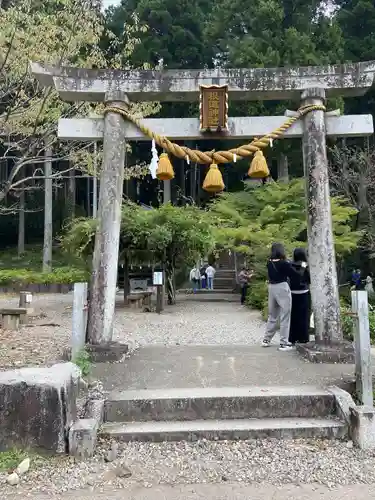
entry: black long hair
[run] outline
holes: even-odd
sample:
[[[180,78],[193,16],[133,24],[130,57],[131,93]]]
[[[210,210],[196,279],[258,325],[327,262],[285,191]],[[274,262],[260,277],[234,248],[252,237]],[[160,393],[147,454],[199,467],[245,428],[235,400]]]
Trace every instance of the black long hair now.
[[[282,260],[286,260],[286,255],[284,247],[281,243],[273,243],[271,247],[271,251],[270,258],[271,260],[275,260],[279,259]]]
[[[294,262],[307,262],[307,257],[306,250],[303,248],[295,248],[293,254],[293,258]]]

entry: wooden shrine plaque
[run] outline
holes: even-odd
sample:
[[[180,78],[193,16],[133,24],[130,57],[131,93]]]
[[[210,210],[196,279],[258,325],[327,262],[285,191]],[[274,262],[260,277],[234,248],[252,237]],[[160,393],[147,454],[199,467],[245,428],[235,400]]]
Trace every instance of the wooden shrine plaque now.
[[[208,131],[213,132],[228,131],[228,85],[220,86],[215,85],[207,86],[200,85],[200,131]]]

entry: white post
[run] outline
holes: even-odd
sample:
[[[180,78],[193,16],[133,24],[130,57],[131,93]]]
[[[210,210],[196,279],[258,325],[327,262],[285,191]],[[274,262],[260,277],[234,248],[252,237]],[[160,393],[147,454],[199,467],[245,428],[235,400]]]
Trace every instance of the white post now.
[[[355,316],[354,326],[355,360],[356,391],[363,405],[373,406],[373,388],[372,381],[371,358],[371,351],[368,306],[368,295],[366,291],[352,291],[352,311]]]
[[[87,283],[75,283],[74,286],[73,305],[72,324],[71,354],[71,359],[74,359],[77,355],[84,347],[86,338],[87,318],[87,307],[88,285]]]

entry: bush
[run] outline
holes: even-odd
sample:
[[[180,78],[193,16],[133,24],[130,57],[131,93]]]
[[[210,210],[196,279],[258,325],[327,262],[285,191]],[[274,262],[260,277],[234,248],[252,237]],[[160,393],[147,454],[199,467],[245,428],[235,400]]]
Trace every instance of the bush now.
[[[346,284],[344,285],[339,287],[340,300],[341,304],[346,306],[351,305],[351,286],[350,284]]]
[[[90,355],[85,348],[83,348],[72,361],[75,364],[81,369],[82,375],[84,377],[86,377],[91,374],[92,364]]]
[[[85,270],[67,267],[54,269],[51,273],[46,273],[38,272],[26,269],[6,269],[0,270],[0,286],[7,286],[17,284],[71,284],[77,282],[84,282],[89,280],[89,272]]]
[[[250,283],[247,295],[246,304],[252,308],[257,309],[262,311],[267,304],[268,300],[268,293],[267,284],[263,281],[255,281]]]
[[[263,306],[262,313],[262,319],[265,321],[269,320],[268,319],[268,302]]]
[[[341,301],[341,314],[343,335],[345,339],[353,341],[354,337],[353,338],[354,324],[354,318],[347,313],[351,313],[351,308],[345,305]],[[369,320],[370,336],[371,344],[375,344],[375,311],[374,307],[369,304]]]

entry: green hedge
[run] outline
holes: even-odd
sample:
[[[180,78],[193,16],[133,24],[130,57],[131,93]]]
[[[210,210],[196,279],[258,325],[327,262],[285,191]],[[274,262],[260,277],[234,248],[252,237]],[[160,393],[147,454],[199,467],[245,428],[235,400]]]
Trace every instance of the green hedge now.
[[[254,309],[263,310],[265,305],[267,305],[268,299],[268,293],[267,282],[263,281],[255,281],[250,284],[248,290],[246,302],[248,306]]]
[[[77,282],[85,282],[89,280],[90,274],[88,271],[80,269],[68,267],[55,268],[49,273],[38,272],[26,269],[6,269],[0,270],[0,286],[7,286],[20,283],[25,284],[71,284]]]
[[[351,313],[351,307],[348,306],[345,301],[341,299],[341,311],[342,327],[344,338],[345,338],[351,341],[353,340],[354,318],[346,313]],[[374,295],[369,295],[369,320],[370,334],[371,344],[375,344],[375,308],[373,304],[375,300]]]

